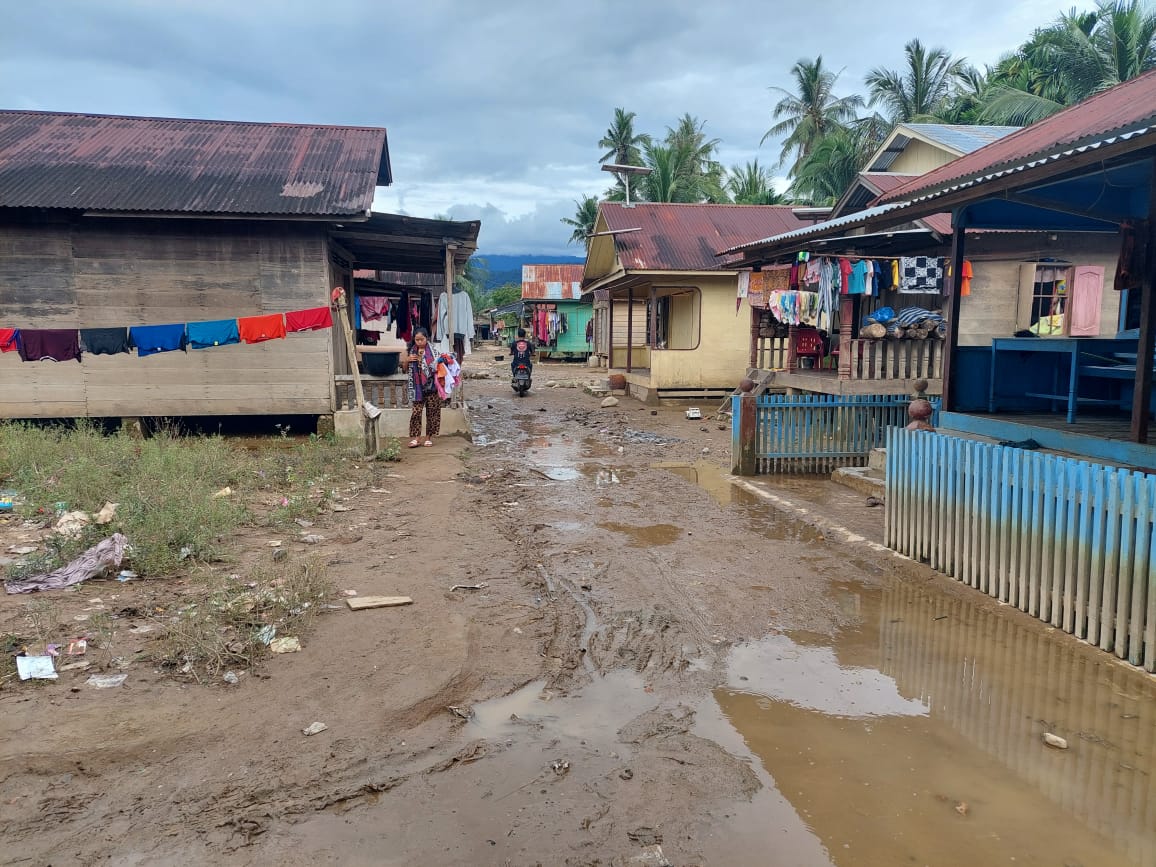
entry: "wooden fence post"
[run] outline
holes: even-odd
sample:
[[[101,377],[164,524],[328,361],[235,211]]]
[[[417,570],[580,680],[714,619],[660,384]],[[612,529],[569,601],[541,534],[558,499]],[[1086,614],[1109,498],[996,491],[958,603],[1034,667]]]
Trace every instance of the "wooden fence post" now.
[[[738,475],[751,476],[757,473],[757,410],[756,395],[748,392],[731,398],[735,409],[732,419],[732,472]]]

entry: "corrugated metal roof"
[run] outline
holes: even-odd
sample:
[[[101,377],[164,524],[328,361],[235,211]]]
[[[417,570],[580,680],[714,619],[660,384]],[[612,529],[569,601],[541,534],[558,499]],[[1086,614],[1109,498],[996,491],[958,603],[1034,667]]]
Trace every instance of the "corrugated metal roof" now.
[[[524,264],[522,270],[522,298],[530,300],[580,300],[582,293],[581,285],[583,274],[584,264]]]
[[[1021,129],[1017,126],[977,125],[968,125],[925,123],[907,123],[902,125],[923,137],[931,140],[961,154],[970,153]]]
[[[774,243],[804,239],[812,236],[833,234],[833,230],[853,227],[867,222],[871,219],[907,206],[908,202],[901,202],[875,206],[823,222],[738,245],[723,250],[719,255],[737,253]]]
[[[892,191],[883,197],[884,201],[909,200],[930,195],[934,191],[961,186],[963,181],[999,175],[1002,170],[1015,170],[1032,161],[1058,158],[1066,152],[1086,146],[1094,147],[1108,139],[1145,128],[1156,122],[1156,70],[1116,86],[1047,118],[963,156]]]
[[[0,110],[0,207],[27,207],[150,213],[171,213],[336,216],[364,215],[372,205],[375,185],[391,183],[386,130],[374,128],[273,124]]]
[[[643,203],[627,208],[623,204],[606,202],[600,206],[610,232],[616,232],[614,239],[620,263],[626,270],[693,271],[726,269],[726,264],[716,257],[717,252],[748,240],[776,235],[811,226],[793,214],[790,206]],[[635,227],[642,231],[624,232]]]

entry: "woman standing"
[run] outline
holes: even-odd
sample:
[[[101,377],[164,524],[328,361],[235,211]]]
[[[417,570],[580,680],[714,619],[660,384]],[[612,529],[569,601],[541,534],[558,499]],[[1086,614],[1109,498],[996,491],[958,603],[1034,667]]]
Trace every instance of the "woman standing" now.
[[[438,388],[437,375],[438,359],[430,344],[427,330],[419,327],[414,332],[413,344],[409,347],[407,356],[412,394],[412,409],[409,430],[410,438],[409,447],[413,448],[422,445],[429,447],[433,445],[432,438],[439,434],[442,399]],[[423,443],[421,440],[422,417],[423,407],[426,415],[426,435]]]

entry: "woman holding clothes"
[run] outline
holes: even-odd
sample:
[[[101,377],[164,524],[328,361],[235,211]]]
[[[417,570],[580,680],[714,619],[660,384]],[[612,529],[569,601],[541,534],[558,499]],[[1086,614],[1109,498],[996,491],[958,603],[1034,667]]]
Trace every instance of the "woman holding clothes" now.
[[[438,386],[438,358],[429,341],[428,330],[420,327],[414,330],[413,342],[408,348],[407,358],[412,396],[412,409],[409,430],[410,438],[409,447],[413,448],[422,445],[429,447],[433,445],[432,439],[439,434],[442,400]],[[421,437],[423,408],[426,416],[426,434],[423,443]]]

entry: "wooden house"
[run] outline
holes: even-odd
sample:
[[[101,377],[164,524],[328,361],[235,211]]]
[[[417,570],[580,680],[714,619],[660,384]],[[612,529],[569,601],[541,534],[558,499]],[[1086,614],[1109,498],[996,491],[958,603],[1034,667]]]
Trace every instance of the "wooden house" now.
[[[540,358],[564,359],[569,358],[587,359],[592,351],[593,340],[587,341],[588,326],[592,324],[593,310],[590,300],[582,297],[583,266],[576,264],[524,264],[522,270],[522,319],[527,331],[531,335]]]
[[[594,301],[594,351],[607,371],[624,376],[628,393],[642,400],[730,393],[747,372],[750,320],[738,307],[738,271],[716,257],[715,251],[767,233],[778,234],[810,224],[790,206],[640,203],[632,205],[604,202],[600,206],[583,273],[583,292]]]
[[[0,328],[74,329],[202,322],[328,306],[333,286],[353,294],[353,271],[360,268],[443,274],[461,268],[476,246],[478,224],[428,220],[371,212],[376,187],[392,182],[385,129],[4,111],[0,113]],[[155,354],[84,355],[81,362],[21,361],[15,352],[0,353],[0,418],[331,414],[341,406],[338,378],[351,376],[340,332],[334,329],[291,334],[286,339]]]

